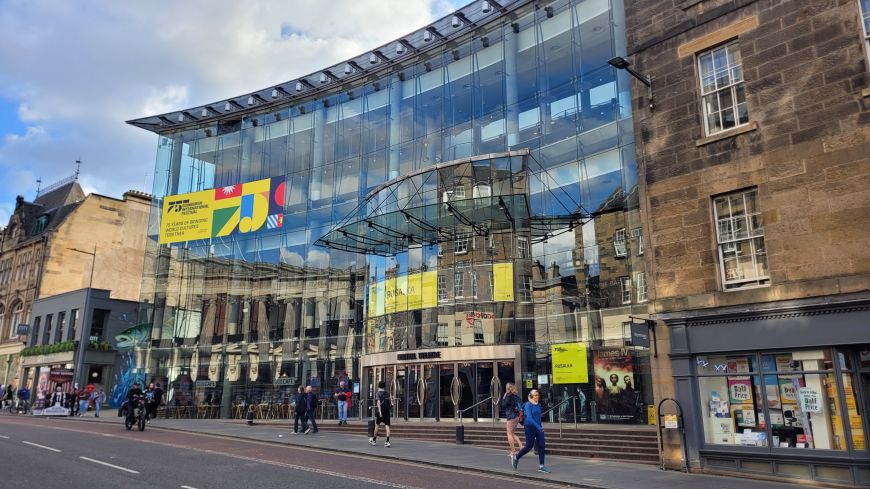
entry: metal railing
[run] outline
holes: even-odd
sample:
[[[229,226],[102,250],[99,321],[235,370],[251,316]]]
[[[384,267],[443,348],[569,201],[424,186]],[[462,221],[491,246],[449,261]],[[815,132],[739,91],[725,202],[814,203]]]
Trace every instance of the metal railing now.
[[[576,408],[576,404],[577,396],[569,396],[550,408],[541,413],[542,421],[545,415],[549,413],[558,408],[569,401],[572,401],[572,406],[574,422],[574,428],[577,429],[578,427],[578,421]],[[561,440],[562,436],[563,421],[561,416],[559,416],[559,437]]]
[[[488,401],[492,402],[493,397],[491,396],[467,408],[458,411],[459,424],[463,426],[463,418],[462,416],[464,412],[473,409],[478,406]],[[497,416],[493,416],[492,423],[495,424]]]

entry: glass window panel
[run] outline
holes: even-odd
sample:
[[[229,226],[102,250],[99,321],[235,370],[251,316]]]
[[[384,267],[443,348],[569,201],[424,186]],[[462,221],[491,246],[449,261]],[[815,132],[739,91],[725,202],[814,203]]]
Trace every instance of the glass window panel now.
[[[704,431],[704,438],[707,444],[720,445],[767,446],[768,442],[763,411],[758,402],[761,393],[758,376],[746,375],[703,377],[699,378],[699,384],[701,404],[701,412]],[[723,366],[729,368],[727,362]]]

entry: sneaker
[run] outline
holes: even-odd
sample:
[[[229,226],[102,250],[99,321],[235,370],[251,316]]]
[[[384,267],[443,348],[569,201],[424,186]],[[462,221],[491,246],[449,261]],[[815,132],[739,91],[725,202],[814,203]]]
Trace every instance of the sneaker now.
[[[538,469],[538,472],[545,473],[549,473],[551,472],[550,468],[544,465],[540,465]]]
[[[306,434],[306,435],[311,433],[313,429],[309,428],[305,430],[304,434]]]
[[[369,442],[372,446],[376,446],[376,442],[372,437],[371,439],[370,437]]]
[[[385,447],[390,447],[391,445],[389,441],[385,441],[384,446]]]
[[[512,454],[511,457],[511,464],[512,468],[516,471],[518,466],[518,460],[515,455]]]

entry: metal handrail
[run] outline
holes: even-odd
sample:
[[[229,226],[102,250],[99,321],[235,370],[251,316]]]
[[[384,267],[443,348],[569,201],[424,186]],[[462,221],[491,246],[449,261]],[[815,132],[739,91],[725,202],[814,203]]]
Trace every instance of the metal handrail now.
[[[459,421],[460,425],[462,425],[462,413],[466,411],[470,410],[487,401],[491,401],[493,399],[493,395],[469,407],[458,411]]]
[[[576,404],[577,396],[569,396],[547,410],[541,413],[542,421],[545,414],[547,414],[569,401],[572,401],[572,407],[574,418],[574,428],[577,429],[578,428],[578,424],[576,408]],[[562,434],[563,422],[560,415],[559,422],[559,438],[562,439]]]

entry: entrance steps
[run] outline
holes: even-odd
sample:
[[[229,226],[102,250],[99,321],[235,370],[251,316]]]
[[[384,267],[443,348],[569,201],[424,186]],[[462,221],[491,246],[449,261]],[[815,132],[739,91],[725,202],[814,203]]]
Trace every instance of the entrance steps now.
[[[546,453],[554,455],[650,464],[659,464],[659,457],[657,435],[655,427],[640,425],[582,425],[576,430],[573,425],[563,424],[562,437],[559,437],[559,424],[545,423],[547,446]],[[453,421],[437,422],[394,421],[391,427],[391,435],[397,439],[411,439],[445,443],[455,443],[456,429],[457,424]],[[464,439],[466,444],[503,450],[507,453],[507,445],[504,421],[494,424],[490,422],[465,422]],[[367,436],[367,422],[353,421],[344,426],[337,426],[335,420],[329,420],[319,424],[319,429],[325,432]],[[517,433],[520,440],[524,440],[523,432],[520,428]],[[384,437],[384,429],[380,428],[380,437]]]

